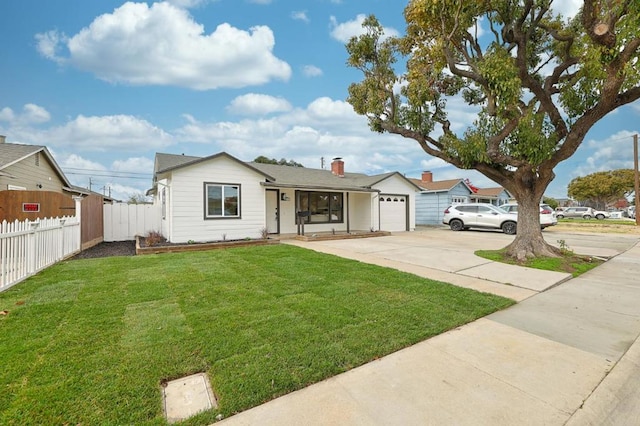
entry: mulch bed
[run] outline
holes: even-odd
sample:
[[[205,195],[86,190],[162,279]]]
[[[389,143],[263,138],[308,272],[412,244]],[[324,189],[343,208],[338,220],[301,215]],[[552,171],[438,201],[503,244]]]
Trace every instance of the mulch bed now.
[[[132,256],[136,254],[135,241],[123,241],[121,242],[103,242],[81,252],[71,258],[72,260],[81,259],[97,258],[117,256]]]

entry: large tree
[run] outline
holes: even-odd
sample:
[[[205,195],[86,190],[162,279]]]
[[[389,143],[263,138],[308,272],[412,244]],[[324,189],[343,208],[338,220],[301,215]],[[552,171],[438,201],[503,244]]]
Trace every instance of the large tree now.
[[[348,42],[349,65],[363,71],[363,81],[350,85],[348,101],[357,113],[367,116],[372,130],[397,134],[416,141],[426,153],[464,169],[475,169],[504,187],[515,196],[519,203],[518,234],[506,252],[519,259],[542,255],[558,255],[558,251],[544,241],[540,230],[538,205],[554,176],[553,167],[573,155],[592,126],[610,112],[640,98],[640,2],[636,0],[585,0],[581,12],[571,21],[552,14],[551,0],[410,0],[403,13],[407,23],[406,36],[386,39],[383,28],[373,15],[364,21],[365,33]],[[455,132],[448,117],[447,101],[455,96],[478,110],[477,120],[462,133]]]
[[[276,165],[281,165],[295,167],[305,167],[301,164],[293,160],[287,160],[284,158],[277,160],[274,158],[270,158],[263,156],[257,156],[253,161],[257,163],[271,164]]]
[[[575,178],[568,184],[568,195],[576,200],[593,203],[597,208],[602,209],[606,208],[606,205],[625,197],[631,193],[634,189],[634,171],[631,169],[619,169],[617,170],[598,172],[585,176]]]

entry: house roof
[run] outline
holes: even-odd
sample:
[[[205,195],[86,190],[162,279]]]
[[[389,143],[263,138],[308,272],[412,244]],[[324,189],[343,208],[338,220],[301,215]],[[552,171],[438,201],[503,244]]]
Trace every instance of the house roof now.
[[[450,190],[460,183],[468,187],[468,186],[463,179],[454,179],[437,181],[427,182],[417,179],[411,178],[410,181],[420,188],[425,191],[434,192],[445,192]],[[470,188],[468,189],[473,192]]]
[[[478,188],[478,189],[474,195],[476,196],[491,197],[495,197],[497,198],[503,191],[509,193],[502,187],[494,187],[492,188]]]
[[[6,176],[12,176],[2,170],[38,153],[43,153],[56,172],[67,187],[71,187],[71,184],[53,157],[45,146],[8,143],[0,143],[0,172]]]
[[[226,153],[222,152],[208,157],[196,157],[156,153],[155,175],[195,164],[221,156],[225,156],[263,175],[266,179],[264,185],[275,187],[288,187],[345,190],[356,191],[375,192],[372,186],[396,174],[418,190],[421,189],[397,172],[388,173],[371,176],[359,173],[345,173],[344,177],[338,177],[328,170],[250,162],[244,162]]]

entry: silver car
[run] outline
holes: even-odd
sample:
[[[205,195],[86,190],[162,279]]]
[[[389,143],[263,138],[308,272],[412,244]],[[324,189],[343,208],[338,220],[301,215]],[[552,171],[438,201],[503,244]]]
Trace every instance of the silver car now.
[[[448,225],[454,231],[461,231],[471,228],[494,229],[500,229],[506,234],[512,235],[517,233],[517,216],[510,214],[504,210],[491,204],[483,203],[464,203],[450,206],[444,211],[443,224]]]
[[[590,207],[568,207],[563,210],[557,213],[557,219],[568,218],[579,218],[590,219],[595,217],[594,210]]]

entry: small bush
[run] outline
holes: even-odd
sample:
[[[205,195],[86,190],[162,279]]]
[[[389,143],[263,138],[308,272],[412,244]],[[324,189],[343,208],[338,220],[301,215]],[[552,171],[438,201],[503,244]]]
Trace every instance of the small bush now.
[[[164,241],[164,238],[160,232],[156,231],[149,231],[145,237],[145,242],[147,246],[153,246],[158,244]]]
[[[259,232],[262,239],[268,239],[269,237],[269,229],[266,227],[262,227]]]

